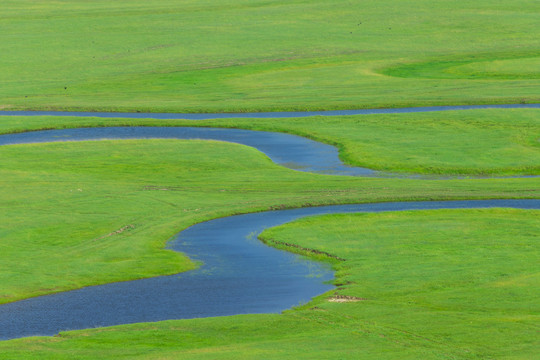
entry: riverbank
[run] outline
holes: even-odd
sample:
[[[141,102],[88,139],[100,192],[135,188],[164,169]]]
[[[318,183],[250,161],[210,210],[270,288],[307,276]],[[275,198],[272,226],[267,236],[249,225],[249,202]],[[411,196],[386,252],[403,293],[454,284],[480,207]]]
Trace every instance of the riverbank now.
[[[162,127],[177,126],[234,128],[288,133],[305,137],[337,147],[342,161],[346,164],[407,176],[418,174],[424,175],[477,176],[494,177],[520,175],[540,175],[540,151],[537,145],[537,139],[540,134],[539,109],[483,109],[440,112],[317,117],[313,118],[229,119],[199,120],[195,121],[175,119],[131,119],[75,117],[19,116],[0,116],[0,134],[22,132],[44,129],[57,129],[85,127],[138,126],[158,126]],[[160,136],[169,137],[164,128]],[[247,136],[243,141],[251,145]]]
[[[529,266],[537,262],[534,253],[528,250],[536,241],[533,229],[538,227],[537,210],[483,209],[479,210],[438,210],[395,213],[333,215],[320,218],[309,218],[264,232],[263,238],[317,249],[337,255],[344,260],[331,260],[337,270],[336,283],[340,283],[337,291],[320,296],[308,304],[280,315],[248,315],[127,325],[117,327],[65,332],[55,337],[31,338],[0,342],[0,358],[96,358],[179,358],[206,358],[249,359],[256,353],[266,358],[375,359],[413,358],[438,359],[448,357],[471,359],[482,357],[513,358],[529,358],[535,354],[535,315],[530,313],[538,293],[530,290],[537,281]],[[405,230],[396,239],[395,227]],[[349,301],[334,302],[335,297]]]

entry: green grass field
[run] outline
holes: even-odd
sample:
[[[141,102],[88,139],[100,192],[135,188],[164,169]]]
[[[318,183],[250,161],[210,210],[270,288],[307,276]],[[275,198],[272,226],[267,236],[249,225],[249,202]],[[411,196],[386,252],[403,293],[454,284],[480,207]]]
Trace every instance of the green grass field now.
[[[532,0],[481,0],[470,2],[411,0],[404,1],[242,0],[58,1],[0,0],[0,110],[80,110],[182,112],[238,112],[540,102],[540,3]],[[537,335],[539,289],[538,272],[538,211],[495,209],[339,215],[306,219],[264,232],[262,236],[269,245],[281,247],[283,242],[333,254],[347,261],[337,261],[305,251],[305,255],[333,263],[338,289],[279,315],[251,315],[138,324],[68,332],[55,337],[38,337],[0,342],[0,359],[191,358],[342,359],[532,359],[539,350]],[[352,178],[302,173],[279,167],[258,151],[242,145],[206,141],[132,140],[0,146],[0,303],[86,286],[186,271],[197,265],[185,256],[163,248],[169,238],[190,225],[213,218],[270,209],[344,203],[420,200],[540,198],[538,178],[517,178],[432,180]],[[540,175],[540,110],[482,110],[410,114],[274,119],[235,119],[207,121],[0,116],[0,134],[41,129],[98,126],[214,126],[294,133],[337,146],[345,163],[398,173],[475,176]],[[363,298],[356,302],[332,302],[336,295]]]
[[[198,222],[227,215],[278,208],[341,203],[377,201],[482,198],[538,198],[537,179],[524,179],[429,181],[368,179],[316,175],[289,170],[276,165],[260,152],[246,146],[216,142],[163,140],[129,140],[4,146],[0,148],[0,182],[2,186],[0,214],[0,233],[2,237],[1,303],[32,296],[95,284],[174,273],[191,269],[194,265],[182,255],[163,249],[165,242],[178,231]],[[111,234],[127,226],[122,234]]]
[[[341,284],[336,291],[319,297],[309,304],[281,315],[253,315],[141,324],[65,333],[53,338],[31,338],[0,343],[0,358],[19,358],[34,357],[56,359],[81,358],[137,358],[250,359],[256,357],[271,359],[396,359],[517,359],[533,359],[537,350],[537,332],[539,290],[537,241],[540,228],[539,211],[491,209],[487,210],[447,210],[338,215],[308,218],[265,231],[261,236],[267,243],[284,242],[331,253],[347,260],[341,261],[330,259],[336,271],[335,283]],[[345,302],[334,302],[338,298],[349,300]]]
[[[538,40],[540,3],[531,0],[495,1],[482,0],[459,4],[450,0],[366,1],[326,0],[225,0],[217,2],[208,0],[93,1],[72,0],[59,2],[2,0],[0,19],[0,70],[0,109],[60,109],[168,111],[188,111],[192,112],[330,109],[458,104],[540,102],[539,88],[540,44]]]
[[[45,117],[0,117],[0,133],[42,129],[101,126],[130,126],[143,125],[166,126],[204,126],[227,127],[292,133],[337,146],[340,150],[340,156],[346,163],[396,173],[483,175],[499,176],[504,175],[540,175],[540,109],[503,110],[494,109],[409,114],[343,116],[288,119],[229,119],[198,121],[174,120],[73,118]]]

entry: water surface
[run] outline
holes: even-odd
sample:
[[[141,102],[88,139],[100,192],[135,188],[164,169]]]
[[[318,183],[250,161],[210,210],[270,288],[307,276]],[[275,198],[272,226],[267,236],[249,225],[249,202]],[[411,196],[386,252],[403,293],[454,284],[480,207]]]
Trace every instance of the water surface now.
[[[506,207],[526,209],[540,209],[540,200],[483,200],[478,201],[408,202],[328,206],[256,213],[217,219],[195,225],[179,233],[169,244],[170,248],[187,254],[193,259],[202,261],[203,265],[198,269],[180,274],[119,283],[114,283],[28,299],[0,306],[0,340],[36,335],[55,335],[60,331],[171,319],[182,319],[252,313],[277,313],[308,301],[313,297],[334,288],[327,281],[333,278],[333,273],[326,265],[306,260],[296,255],[266,246],[255,238],[263,229],[279,225],[298,218],[316,214],[437,209]]]
[[[333,278],[333,273],[327,266],[264,245],[255,238],[264,228],[276,226],[303,216],[318,214],[370,211],[387,211],[450,208],[510,207],[528,209],[540,209],[540,200],[487,200],[483,201],[411,202],[331,206],[267,212],[222,218],[195,225],[181,232],[169,244],[169,248],[185,253],[193,259],[201,261],[203,265],[196,270],[175,275],[97,286],[28,299],[0,306],[0,340],[35,335],[53,335],[61,331],[142,322],[253,313],[276,313],[309,301],[312,297],[333,289],[327,282]],[[328,174],[362,176],[389,176],[371,170],[344,165],[339,159],[337,149],[302,137],[280,133],[229,129],[170,127],[111,127],[39,131],[16,134],[0,135],[0,145],[63,141],[164,138],[187,139],[208,139],[235,142],[255,147],[269,156],[274,162],[296,170]]]
[[[362,176],[375,176],[379,173],[369,169],[345,165],[339,158],[338,150],[333,146],[314,141],[303,137],[282,133],[236,129],[184,127],[101,127],[99,128],[82,128],[55,130],[33,131],[21,133],[0,135],[0,145],[72,141],[115,139],[199,139],[224,141],[242,144],[256,148],[267,155],[276,163],[289,168],[301,171],[339,175]]]
[[[403,108],[367,109],[316,111],[267,112],[231,113],[172,113],[110,112],[86,112],[64,111],[0,111],[0,115],[11,116],[71,116],[113,118],[136,118],[169,119],[203,120],[210,119],[239,118],[290,118],[299,117],[322,116],[362,115],[373,114],[385,114],[408,113],[463,110],[484,109],[511,109],[540,108],[540,104],[499,104],[491,105],[468,105],[446,106],[415,107]]]

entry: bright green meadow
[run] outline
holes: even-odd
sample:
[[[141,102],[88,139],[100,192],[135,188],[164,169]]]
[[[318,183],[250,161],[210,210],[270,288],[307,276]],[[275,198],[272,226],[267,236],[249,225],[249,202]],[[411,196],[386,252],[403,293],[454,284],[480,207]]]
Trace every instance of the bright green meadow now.
[[[197,121],[179,120],[125,119],[110,119],[63,117],[0,117],[0,133],[17,132],[43,129],[106,126],[203,126],[237,128],[292,133],[337,146],[342,160],[350,164],[395,173],[412,173],[458,175],[540,175],[540,109],[492,109],[487,110],[452,111],[409,114],[369,115],[280,119],[228,119]]]
[[[425,181],[339,177],[298,172],[278,166],[258,151],[242,145],[204,141],[154,140],[126,140],[1,146],[0,151],[0,183],[2,187],[0,214],[0,232],[2,239],[0,278],[2,285],[0,303],[95,284],[175,273],[193,268],[194,264],[182,255],[163,248],[167,240],[178,231],[198,222],[227,215],[278,208],[354,202],[476,198],[533,198],[538,196],[537,179],[524,179]]]
[[[533,0],[450,1],[242,0],[54,1],[0,0],[0,110],[82,110],[160,112],[227,112],[340,109],[479,104],[540,103],[540,2]],[[178,273],[199,266],[184,255],[163,248],[172,235],[196,223],[233,214],[317,205],[420,200],[498,199],[540,199],[540,180],[522,175],[540,175],[540,109],[493,109],[421,113],[275,119],[168,120],[38,116],[0,116],[0,134],[46,129],[117,126],[194,126],[235,128],[292,133],[336,146],[343,162],[398,175],[390,178],[358,178],[304,173],[280,167],[254,148],[224,142],[193,140],[115,140],[0,146],[0,304],[85,286]],[[148,323],[66,332],[54,337],[35,337],[0,342],[0,359],[445,359],[533,359],[540,351],[538,336],[540,289],[538,240],[540,210],[485,209],[421,211],[339,215],[305,218],[264,232],[260,238],[269,245],[329,263],[336,270],[335,289],[282,314],[250,315]],[[408,179],[409,174],[421,174],[432,180]]]
[[[532,0],[481,0],[458,3],[450,0],[362,1],[334,0],[236,0],[62,1],[1,0],[0,5],[0,109],[62,109],[214,112],[219,111],[254,111],[419,106],[449,104],[540,102],[540,41],[540,3]]]
[[[323,251],[344,260],[318,255],[319,259],[331,262],[336,271],[337,290],[319,297],[309,304],[279,315],[250,315],[129,325],[110,328],[69,332],[53,338],[31,338],[0,343],[0,357],[14,359],[29,356],[51,359],[90,359],[98,357],[112,358],[207,359],[221,358],[246,359],[257,357],[268,359],[396,359],[501,359],[533,359],[538,350],[537,334],[539,290],[537,241],[540,228],[539,211],[491,209],[487,210],[446,210],[337,215],[308,218],[265,231],[261,236],[267,242],[279,246],[284,243],[302,247],[301,253],[313,255],[312,250]],[[284,246],[289,250],[300,251],[297,247]]]

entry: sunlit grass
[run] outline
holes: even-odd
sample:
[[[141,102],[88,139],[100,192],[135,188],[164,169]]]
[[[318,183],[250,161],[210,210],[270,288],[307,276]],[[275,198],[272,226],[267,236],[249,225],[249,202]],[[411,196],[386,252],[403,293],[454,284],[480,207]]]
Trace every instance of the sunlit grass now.
[[[519,0],[494,2],[485,0],[458,4],[453,1],[351,1],[295,0],[290,1],[264,0],[183,1],[165,0],[108,2],[103,1],[36,2],[7,0],[2,2],[0,56],[0,109],[59,109],[169,111],[231,111],[329,109],[457,104],[540,102],[538,62],[540,51],[537,40],[539,4],[533,1]]]
[[[344,161],[349,164],[391,172],[434,174],[489,175],[540,175],[540,109],[491,109],[486,110],[451,111],[426,113],[321,117],[282,119],[228,119],[199,121],[135,119],[107,119],[64,117],[0,117],[0,133],[15,132],[40,129],[100,126],[203,126],[226,127],[293,133],[337,146]]]
[[[535,250],[540,229],[537,211],[491,209],[487,210],[447,210],[338,215],[308,218],[265,231],[262,236],[268,243],[283,242],[331,253],[347,260],[332,262],[337,271],[335,283],[339,285],[337,290],[324,295],[306,305],[279,315],[251,315],[128,325],[109,328],[66,332],[55,338],[30,338],[0,343],[0,358],[90,358],[231,359],[251,359],[255,356],[270,359],[469,359],[487,358],[508,359],[532,359],[536,351],[536,324],[538,320],[538,254]],[[331,302],[338,297],[344,302]]]

